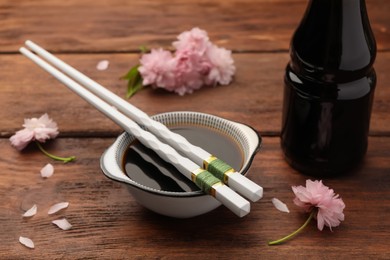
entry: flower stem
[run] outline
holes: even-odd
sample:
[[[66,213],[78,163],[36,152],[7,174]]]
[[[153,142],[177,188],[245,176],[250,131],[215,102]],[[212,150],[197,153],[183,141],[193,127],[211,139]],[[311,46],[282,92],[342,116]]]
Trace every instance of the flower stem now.
[[[293,237],[303,230],[308,224],[314,216],[316,210],[312,210],[307,220],[306,221],[302,226],[292,233],[280,239],[268,242],[268,245],[277,245],[284,242]]]
[[[51,154],[46,151],[38,141],[35,141],[35,142],[38,147],[44,154],[50,158],[55,159],[53,160],[63,161],[65,163],[70,162],[76,159],[76,157],[75,156],[65,157],[59,157]]]

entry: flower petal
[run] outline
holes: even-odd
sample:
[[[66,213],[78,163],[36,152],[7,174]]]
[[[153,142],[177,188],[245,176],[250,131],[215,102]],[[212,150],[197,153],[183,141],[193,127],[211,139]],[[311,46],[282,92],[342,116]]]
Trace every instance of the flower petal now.
[[[99,62],[98,61],[98,65],[97,63],[96,69],[102,71],[107,69],[109,65],[109,61],[107,60],[103,60]]]
[[[279,200],[280,199],[274,198],[273,197],[272,202],[276,209],[278,209],[280,211],[288,213],[290,212],[286,204]]]
[[[25,246],[32,249],[35,248],[34,243],[32,240],[26,237],[24,237],[20,236],[19,238],[19,242]]]
[[[53,220],[52,223],[56,225],[63,230],[68,230],[72,228],[72,226],[64,217],[63,219]]]
[[[322,215],[321,214],[317,214],[317,226],[320,231],[322,231],[324,227],[325,223],[325,221]]]
[[[26,217],[30,217],[34,216],[37,212],[37,205],[35,204],[21,216]]]
[[[69,206],[69,202],[61,202],[59,203],[58,203],[54,205],[49,209],[48,214],[50,215],[56,213],[61,210],[67,208]]]
[[[42,177],[44,178],[48,178],[52,176],[54,172],[54,168],[52,164],[49,163],[47,164],[42,168],[40,172]]]
[[[23,129],[18,131],[12,136],[10,138],[11,145],[20,151],[24,149],[32,140],[34,137],[34,132],[31,130],[27,129]]]

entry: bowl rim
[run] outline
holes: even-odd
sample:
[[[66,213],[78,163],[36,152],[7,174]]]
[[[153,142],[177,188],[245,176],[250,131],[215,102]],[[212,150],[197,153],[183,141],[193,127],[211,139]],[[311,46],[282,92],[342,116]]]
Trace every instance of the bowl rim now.
[[[126,132],[121,133],[111,145],[105,150],[100,158],[100,166],[103,173],[106,177],[114,181],[130,185],[134,188],[139,189],[145,192],[151,193],[156,195],[180,198],[181,197],[186,197],[209,196],[200,190],[188,192],[182,192],[168,191],[160,190],[146,186],[131,179],[127,177],[121,168],[116,163],[116,166],[120,172],[126,176],[128,180],[114,178],[105,164],[105,157],[111,153],[116,154],[116,151],[113,151],[114,147],[124,138],[129,138],[131,135]],[[262,138],[259,132],[252,127],[246,124],[239,122],[226,119],[218,116],[205,113],[196,112],[192,111],[172,111],[170,112],[166,112],[153,115],[151,118],[155,118],[159,116],[182,113],[190,113],[196,115],[196,114],[205,116],[212,117],[217,120],[226,121],[235,124],[243,131],[241,128],[246,127],[254,134],[258,141],[255,148],[253,150],[248,159],[246,159],[247,163],[241,168],[239,172],[244,175],[247,173],[253,161],[255,156],[260,149],[262,145]]]

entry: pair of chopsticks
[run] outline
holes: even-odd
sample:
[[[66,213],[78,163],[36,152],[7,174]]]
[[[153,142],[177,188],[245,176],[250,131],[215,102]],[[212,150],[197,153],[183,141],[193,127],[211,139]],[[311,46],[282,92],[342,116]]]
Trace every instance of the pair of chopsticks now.
[[[253,201],[256,201],[262,197],[263,189],[258,185],[236,171],[224,162],[220,160],[201,148],[191,144],[182,136],[172,132],[164,125],[152,119],[145,113],[121,98],[48,52],[41,47],[30,41],[25,41],[26,46],[37,54],[36,55],[24,47],[20,47],[20,52],[30,59],[65,85],[120,126],[127,132],[135,136],[142,144],[156,152],[160,157],[174,166],[184,175],[191,180],[206,193],[214,197],[240,217],[244,216],[250,212],[250,205],[248,201],[235,192],[236,191]],[[177,152],[177,150],[185,154],[188,158],[184,157]],[[145,126],[148,130],[143,130],[138,124]],[[165,141],[167,144],[161,142],[157,137]]]

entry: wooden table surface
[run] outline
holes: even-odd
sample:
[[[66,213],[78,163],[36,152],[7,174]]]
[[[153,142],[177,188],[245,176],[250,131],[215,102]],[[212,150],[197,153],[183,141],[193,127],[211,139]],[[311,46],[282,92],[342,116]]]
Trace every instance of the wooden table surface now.
[[[267,241],[286,235],[302,224],[307,216],[293,204],[292,185],[303,185],[308,178],[289,167],[283,157],[280,147],[281,112],[284,68],[289,58],[288,53],[289,41],[306,7],[307,0],[179,0],[167,1],[83,0],[54,1],[0,0],[0,7],[0,208],[0,259],[63,259],[184,258],[201,259],[230,258],[259,259],[264,258],[381,259],[390,258],[390,69],[390,0],[367,0],[367,6],[378,49],[375,66],[378,76],[378,81],[373,108],[368,151],[361,169],[349,175],[331,179],[324,179],[324,183],[340,194],[346,204],[345,221],[332,232],[328,229],[319,232],[314,221],[297,237],[280,246],[268,246]],[[102,173],[99,166],[100,156],[122,130],[19,53],[18,49],[27,38],[35,41],[119,95],[125,96],[126,82],[119,79],[139,59],[138,46],[168,48],[178,34],[196,26],[207,31],[212,41],[218,45],[233,50],[237,70],[234,82],[228,86],[202,89],[191,95],[180,96],[166,92],[144,89],[128,101],[151,115],[169,111],[191,110],[208,113],[251,125],[263,135],[263,147],[255,157],[248,177],[264,187],[264,199],[252,204],[251,214],[240,219],[224,207],[198,217],[187,219],[173,219],[153,213],[139,205],[122,185],[107,179]],[[24,118],[37,117],[46,112],[59,124],[60,136],[44,145],[53,154],[77,156],[77,161],[67,164],[53,162],[32,145],[20,153],[11,146],[8,138],[21,128]],[[53,216],[47,216],[47,210],[54,202],[70,201],[69,208]],[[62,231],[51,224],[52,219],[66,217],[73,226],[72,230]],[[50,179],[41,179],[39,171],[49,161],[55,166],[55,173]],[[287,214],[277,211],[271,202],[274,196],[288,204],[291,212]],[[35,243],[35,249],[29,249],[18,243],[19,236],[30,237]],[[29,219],[23,219],[22,214],[34,204],[38,204],[38,214]],[[98,71],[95,64],[104,59],[111,61],[106,71]]]

